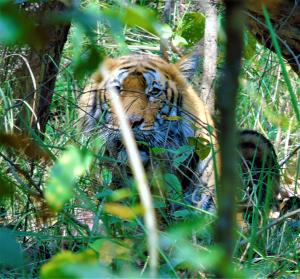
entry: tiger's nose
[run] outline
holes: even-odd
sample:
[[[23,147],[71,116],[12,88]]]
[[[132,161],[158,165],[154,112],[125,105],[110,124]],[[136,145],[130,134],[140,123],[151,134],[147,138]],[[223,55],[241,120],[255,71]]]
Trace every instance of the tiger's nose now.
[[[132,129],[134,128],[138,128],[143,124],[144,120],[145,119],[141,116],[139,115],[130,115],[128,118],[129,123]]]

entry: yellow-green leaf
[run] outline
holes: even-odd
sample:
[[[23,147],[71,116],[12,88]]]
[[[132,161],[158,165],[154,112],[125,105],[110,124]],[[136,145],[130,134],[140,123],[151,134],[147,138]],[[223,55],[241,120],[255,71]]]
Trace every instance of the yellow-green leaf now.
[[[144,213],[144,209],[141,205],[137,205],[133,207],[124,206],[124,205],[117,203],[106,203],[104,207],[104,211],[125,220],[131,220],[135,218],[139,215],[143,215]]]
[[[84,150],[80,150],[74,146],[70,146],[62,155],[58,160],[51,170],[50,174],[45,191],[45,197],[47,201],[52,208],[57,211],[61,209],[66,201],[72,198],[73,194],[73,189],[76,182],[79,177],[88,169],[92,159],[92,155],[88,152]]]

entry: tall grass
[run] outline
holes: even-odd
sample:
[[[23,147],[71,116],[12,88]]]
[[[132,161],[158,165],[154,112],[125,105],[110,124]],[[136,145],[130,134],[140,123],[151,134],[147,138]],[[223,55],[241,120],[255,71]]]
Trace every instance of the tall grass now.
[[[85,81],[77,81],[73,75],[72,68],[68,67],[72,52],[73,43],[70,39],[65,48],[51,109],[51,118],[47,127],[44,145],[55,157],[59,157],[68,145],[83,146],[89,149],[94,156],[88,174],[82,176],[76,184],[73,197],[58,214],[51,211],[39,191],[43,192],[49,175],[49,170],[54,163],[51,159],[42,163],[37,163],[17,152],[0,147],[0,156],[1,176],[9,181],[9,185],[15,189],[15,194],[0,198],[0,224],[12,230],[27,258],[22,266],[13,265],[0,267],[1,273],[8,277],[38,277],[41,266],[54,256],[54,267],[63,269],[67,264],[79,276],[138,276],[148,276],[147,269],[148,263],[145,230],[140,211],[134,211],[138,203],[138,193],[131,177],[121,173],[122,190],[117,188],[112,179],[112,169],[116,164],[115,160],[104,153],[103,147],[104,143],[96,137],[87,139],[79,133],[76,127],[78,121],[77,112],[77,98],[82,90]],[[286,92],[297,92],[299,88],[299,79],[280,58],[260,45],[256,43],[254,55],[244,60],[237,114],[238,127],[256,129],[269,138],[275,145],[279,160],[286,158],[298,144],[300,139],[295,106]],[[208,271],[218,265],[221,253],[214,245],[212,233],[215,218],[214,214],[197,209],[176,196],[166,182],[167,194],[158,191],[153,194],[154,206],[160,218],[167,224],[160,237],[160,261],[158,265],[159,275],[163,277],[210,277]],[[245,229],[236,229],[239,236],[234,253],[235,270],[245,270],[248,277],[256,277],[299,276],[299,226],[296,220],[288,219],[257,234],[261,225],[258,218],[263,214],[261,208],[255,208],[252,213],[253,222]],[[13,122],[19,108],[15,106],[14,95],[7,81],[0,85],[0,114],[2,131],[12,132]],[[127,28],[124,30],[129,49],[142,49],[149,53],[159,53],[159,39],[141,29]],[[282,166],[281,172],[283,188],[294,194],[299,194],[299,160],[296,154]],[[119,55],[120,50],[114,42],[105,26],[101,26],[98,30],[99,44],[106,46],[110,55]],[[112,214],[105,206],[106,203],[120,204],[123,212],[128,212],[128,216]],[[151,186],[160,173],[155,169],[157,175],[148,176]],[[172,22],[176,23],[181,19],[177,9]],[[97,251],[100,256],[95,262],[92,251]],[[175,205],[176,210],[170,212],[170,205]],[[272,218],[276,217],[278,209],[274,209]],[[66,255],[66,250],[74,252]],[[65,268],[66,273],[71,271]]]

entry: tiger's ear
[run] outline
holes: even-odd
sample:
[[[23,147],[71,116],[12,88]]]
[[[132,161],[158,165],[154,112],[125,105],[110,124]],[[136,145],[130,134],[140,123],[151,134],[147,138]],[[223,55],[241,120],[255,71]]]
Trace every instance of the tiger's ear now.
[[[184,76],[189,80],[191,79],[196,72],[200,64],[200,56],[199,51],[195,51],[195,52],[187,56],[182,57],[176,64],[177,67]]]

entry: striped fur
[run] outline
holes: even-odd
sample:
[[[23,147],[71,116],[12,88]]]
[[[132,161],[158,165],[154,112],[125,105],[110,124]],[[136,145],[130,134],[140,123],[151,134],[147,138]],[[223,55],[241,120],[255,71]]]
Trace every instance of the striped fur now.
[[[110,58],[106,59],[102,66],[92,77],[79,100],[79,115],[82,129],[88,134],[94,134],[102,138],[107,144],[107,148],[111,155],[119,159],[124,155],[124,151],[120,144],[121,140],[120,132],[116,116],[110,105],[109,88],[113,87],[118,91],[132,129],[137,140],[148,143],[150,147],[163,147],[175,150],[187,144],[188,137],[193,137],[205,139],[211,142],[211,146],[217,149],[213,128],[214,124],[210,115],[205,105],[198,96],[189,83],[188,80],[196,69],[197,59],[196,55],[184,58],[175,64],[169,64],[157,56],[147,55],[130,55],[114,59]],[[181,181],[186,192],[185,197],[194,204],[208,210],[213,207],[214,185],[213,162],[210,156],[201,161],[196,155],[194,158],[182,164],[183,172]],[[259,161],[258,157],[263,157],[267,154],[275,154],[274,149],[267,139],[255,132],[241,132],[240,143],[240,149],[245,158],[246,165],[241,164],[243,170],[250,167],[249,162],[256,156],[255,162]],[[149,159],[149,154],[145,154],[145,150],[140,150],[141,156],[146,166]],[[268,166],[275,163],[270,163],[267,155]],[[188,164],[189,170],[184,169]]]

